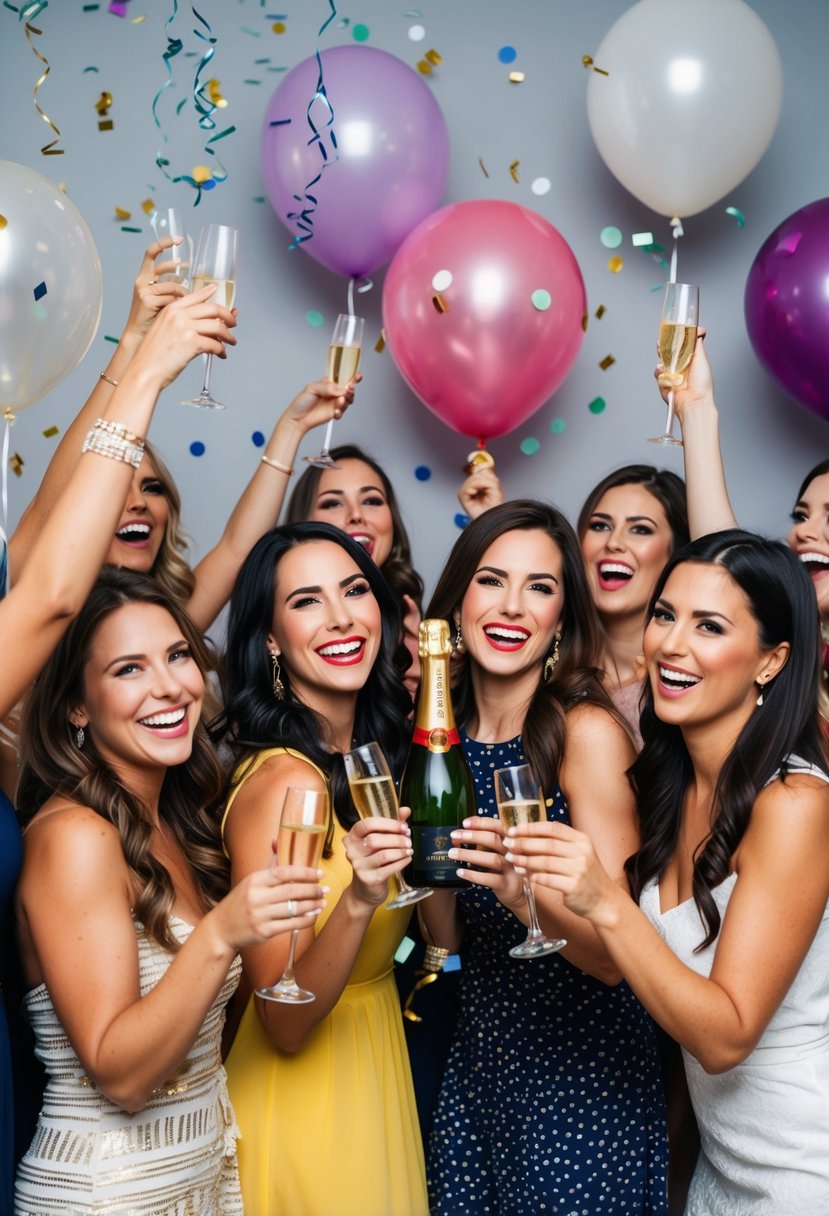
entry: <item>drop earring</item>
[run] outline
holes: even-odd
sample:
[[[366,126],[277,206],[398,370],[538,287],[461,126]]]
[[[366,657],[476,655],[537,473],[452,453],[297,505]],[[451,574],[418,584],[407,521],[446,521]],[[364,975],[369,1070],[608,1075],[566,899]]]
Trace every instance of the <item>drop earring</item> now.
[[[545,683],[549,683],[552,679],[560,659],[560,645],[561,633],[559,629],[555,635],[553,649],[551,653],[546,660],[544,666],[543,676]]]
[[[281,678],[281,672],[278,654],[274,651],[270,652],[273,667],[272,684],[274,698],[279,701],[284,700],[285,691],[284,684]]]
[[[79,750],[82,750],[85,740],[85,732],[83,726],[78,726],[76,734],[76,745]]]
[[[761,707],[764,703],[764,698],[765,688],[763,683],[759,683],[759,688],[760,690],[756,700],[756,705]]]
[[[463,653],[463,640],[461,632],[460,619],[458,616],[455,622],[455,632],[452,639],[452,648],[455,653]]]

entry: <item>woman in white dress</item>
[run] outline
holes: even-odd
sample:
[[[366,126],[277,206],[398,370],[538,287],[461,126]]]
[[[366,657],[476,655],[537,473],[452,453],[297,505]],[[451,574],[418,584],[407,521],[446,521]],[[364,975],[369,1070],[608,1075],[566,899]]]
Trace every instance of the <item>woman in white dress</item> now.
[[[201,722],[207,655],[197,630],[181,608],[146,576],[108,566],[39,677],[25,709],[22,733],[24,762],[17,801],[24,826],[24,862],[17,894],[16,920],[37,1052],[47,1071],[47,1084],[34,1138],[18,1169],[14,1209],[17,1216],[186,1216],[242,1213],[235,1145],[236,1130],[220,1055],[224,1008],[240,977],[238,951],[286,931],[310,927],[323,904],[318,870],[269,866],[269,860],[229,892],[229,868],[221,851],[215,810],[224,780]]]
[[[688,1082],[701,1134],[701,1152],[685,1211],[691,1216],[824,1216],[829,1212],[829,771],[818,715],[819,623],[814,593],[803,565],[787,546],[731,529],[694,541],[671,560],[657,585],[644,640],[650,688],[643,718],[644,749],[633,768],[642,821],[642,848],[626,864],[634,899],[604,871],[587,836],[559,823],[533,825],[510,831],[515,866],[561,894],[566,906],[588,920],[644,1006],[683,1047]]]

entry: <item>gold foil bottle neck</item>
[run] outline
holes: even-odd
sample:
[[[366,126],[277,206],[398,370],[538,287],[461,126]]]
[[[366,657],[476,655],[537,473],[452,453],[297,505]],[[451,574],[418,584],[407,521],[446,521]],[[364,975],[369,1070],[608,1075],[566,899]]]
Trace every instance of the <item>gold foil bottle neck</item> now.
[[[432,657],[448,657],[451,652],[449,623],[443,619],[427,619],[421,621],[419,626],[418,645],[419,655],[421,659]]]

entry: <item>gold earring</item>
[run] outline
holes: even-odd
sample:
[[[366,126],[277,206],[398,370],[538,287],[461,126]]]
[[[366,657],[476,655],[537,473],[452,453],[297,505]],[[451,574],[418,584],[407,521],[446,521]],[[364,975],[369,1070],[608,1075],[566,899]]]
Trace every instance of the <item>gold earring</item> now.
[[[281,672],[278,653],[272,650],[270,653],[273,667],[272,684],[274,698],[280,701],[284,699],[285,691],[284,683],[281,679]]]
[[[546,660],[544,666],[543,677],[545,682],[549,683],[552,679],[560,659],[560,646],[561,632],[560,630],[555,633],[553,650]]]

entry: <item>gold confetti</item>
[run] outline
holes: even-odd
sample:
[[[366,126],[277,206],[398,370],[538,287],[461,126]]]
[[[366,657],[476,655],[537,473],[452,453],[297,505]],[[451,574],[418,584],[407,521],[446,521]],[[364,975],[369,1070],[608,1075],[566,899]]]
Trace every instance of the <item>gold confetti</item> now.
[[[594,315],[597,320],[602,318],[606,310],[605,304],[600,304],[597,308]]]
[[[284,34],[286,31],[286,25],[284,21],[275,21],[272,26],[272,32],[278,35]]]
[[[435,49],[431,49],[425,53],[425,59],[433,66],[438,67],[442,62],[442,57]]]
[[[609,353],[600,361],[598,365],[602,370],[606,370],[616,362],[615,357]]]
[[[221,83],[218,79],[214,78],[208,82],[208,90],[211,103],[218,108],[224,108],[229,104],[223,96],[220,90]]]
[[[46,438],[51,438],[59,433],[59,429],[55,424],[43,430],[42,434]]]
[[[148,198],[142,201],[141,206],[142,210],[149,216],[155,212],[157,208],[154,199]]]
[[[581,321],[581,325],[584,332],[586,332],[588,327],[588,314],[585,312],[582,317]]]
[[[15,452],[9,459],[9,464],[11,469],[17,477],[21,477],[25,463],[19,453]]]
[[[380,353],[385,349],[386,341],[384,329],[381,329],[380,333],[374,348],[375,352]]]
[[[481,169],[485,177],[488,178],[490,176],[484,164],[483,160],[480,156],[478,162]]]
[[[435,308],[438,313],[444,313],[449,311],[449,306],[444,298],[440,293],[436,293],[432,298],[432,302]]]
[[[102,131],[114,130],[114,121],[111,119],[105,119],[103,120],[99,120],[98,125],[98,129]]]
[[[596,66],[595,66],[593,58],[589,55],[586,54],[582,56],[583,66],[587,69],[591,68],[595,72],[607,76],[608,72]]]
[[[147,14],[145,14],[140,16],[132,18],[131,23],[136,25],[142,23],[147,20]]]
[[[5,215],[0,214],[0,232],[8,226],[8,221]]]
[[[196,165],[193,169],[191,175],[196,183],[202,183],[212,179],[212,173],[210,168],[204,165]]]
[[[519,183],[518,170],[520,164],[520,160],[514,160],[509,167],[510,174],[514,182]]]
[[[114,209],[116,218],[120,221],[125,221],[131,219],[131,211],[116,205]]]
[[[427,76],[432,74],[432,69],[430,64],[424,59],[417,62],[417,68],[420,73]]]
[[[522,83],[525,79],[525,73],[521,71],[514,71],[509,73],[509,77],[508,78],[510,83]]]
[[[95,104],[95,108],[99,115],[102,116],[106,115],[113,102],[112,93],[103,90],[98,100]]]
[[[619,273],[623,267],[624,263],[623,257],[615,256],[610,258],[607,264],[608,270],[612,273]]]

